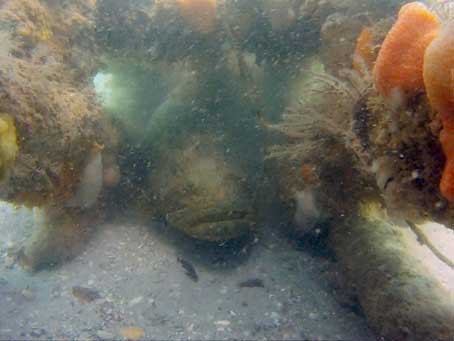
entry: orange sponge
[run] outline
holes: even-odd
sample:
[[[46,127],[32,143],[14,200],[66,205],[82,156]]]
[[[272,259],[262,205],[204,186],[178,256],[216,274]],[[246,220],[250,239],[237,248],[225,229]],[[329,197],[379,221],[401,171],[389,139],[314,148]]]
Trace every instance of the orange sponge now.
[[[446,158],[446,162],[440,185],[440,189],[442,193],[449,201],[454,202],[454,22],[449,22],[440,31],[438,35],[429,46],[426,51],[424,61],[424,71],[423,75],[427,94],[432,107],[437,111],[443,124],[443,129],[440,135],[440,140]]]
[[[195,31],[201,33],[210,33],[215,31],[217,24],[216,7],[217,5],[216,0],[177,0],[180,8],[180,13],[183,18],[191,27]]]
[[[361,32],[357,40],[355,51],[353,57],[353,67],[360,75],[365,76],[371,71],[376,58],[374,53],[373,40],[372,34],[370,28],[366,27]]]
[[[395,107],[403,105],[407,99],[424,90],[423,73],[423,65],[425,50],[435,37],[439,30],[440,24],[436,16],[428,10],[426,6],[419,2],[413,2],[405,5],[400,9],[397,21],[387,35],[380,50],[374,69],[374,79],[377,90]]]

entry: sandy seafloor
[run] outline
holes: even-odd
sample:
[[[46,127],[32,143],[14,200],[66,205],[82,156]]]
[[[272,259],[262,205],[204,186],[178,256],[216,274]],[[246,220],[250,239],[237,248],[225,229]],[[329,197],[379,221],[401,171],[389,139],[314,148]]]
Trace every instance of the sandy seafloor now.
[[[7,256],[6,249],[24,238],[30,228],[29,215],[0,203],[0,340],[61,339],[122,339],[122,327],[139,327],[145,331],[144,339],[174,340],[179,339],[217,340],[232,339],[255,340],[375,340],[363,317],[336,300],[332,278],[333,264],[327,259],[316,257],[294,247],[290,241],[269,226],[264,226],[250,244],[211,248],[191,240],[156,222],[132,222],[124,217],[102,225],[78,257],[56,268],[32,274],[25,272]],[[75,285],[97,290],[102,297],[90,303],[81,303],[71,292]],[[191,262],[197,270],[199,279],[196,283],[188,277],[178,261],[179,257]],[[239,288],[237,283],[250,278],[261,278],[266,288]]]

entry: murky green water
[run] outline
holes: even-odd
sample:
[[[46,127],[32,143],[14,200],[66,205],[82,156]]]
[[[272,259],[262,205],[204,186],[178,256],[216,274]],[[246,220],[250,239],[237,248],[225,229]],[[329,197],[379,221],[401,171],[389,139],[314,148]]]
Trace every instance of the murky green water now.
[[[345,0],[0,0],[0,291],[0,340],[97,339],[188,339],[301,340],[454,339],[452,309],[454,302],[452,203],[450,196],[450,123],[452,100],[449,87],[451,41],[436,43],[449,35],[452,18],[452,2],[411,3],[407,1]]]

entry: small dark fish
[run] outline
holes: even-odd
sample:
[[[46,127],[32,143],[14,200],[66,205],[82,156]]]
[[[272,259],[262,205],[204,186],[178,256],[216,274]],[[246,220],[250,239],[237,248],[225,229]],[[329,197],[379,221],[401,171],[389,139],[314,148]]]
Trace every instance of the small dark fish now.
[[[194,266],[189,262],[183,259],[179,258],[177,258],[178,261],[181,265],[185,271],[185,273],[189,278],[195,282],[199,282],[198,281],[199,278]]]
[[[74,286],[72,289],[72,293],[74,297],[75,297],[82,303],[89,303],[101,298],[99,292],[93,289],[78,286]]]
[[[243,288],[263,288],[265,287],[264,282],[262,279],[256,278],[252,278],[248,279],[238,283],[238,287]]]

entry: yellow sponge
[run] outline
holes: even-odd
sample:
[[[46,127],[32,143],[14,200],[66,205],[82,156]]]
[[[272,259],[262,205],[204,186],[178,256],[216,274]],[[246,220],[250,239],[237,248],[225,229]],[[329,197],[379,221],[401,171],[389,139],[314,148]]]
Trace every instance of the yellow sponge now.
[[[17,141],[16,129],[14,123],[14,119],[8,115],[0,114],[0,179],[2,177],[7,165],[11,162],[15,160],[17,154],[19,149]]]

